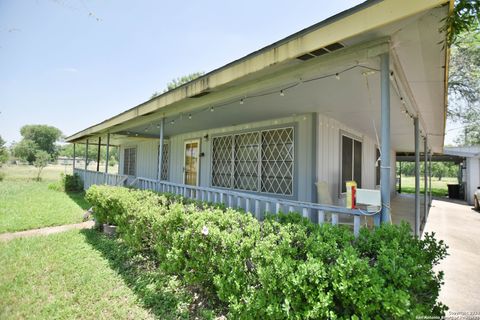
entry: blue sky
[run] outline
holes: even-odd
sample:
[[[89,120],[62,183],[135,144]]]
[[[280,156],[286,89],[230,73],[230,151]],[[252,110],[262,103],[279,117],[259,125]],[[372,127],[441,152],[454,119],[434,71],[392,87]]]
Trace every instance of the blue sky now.
[[[153,92],[162,90],[171,79],[196,71],[210,71],[361,2],[357,0],[316,1],[298,0],[294,2],[281,0],[255,1],[133,1],[101,0],[97,1],[77,0],[0,0],[0,135],[9,142],[20,140],[19,128],[26,124],[48,124],[58,127],[65,135],[69,135],[147,100]]]

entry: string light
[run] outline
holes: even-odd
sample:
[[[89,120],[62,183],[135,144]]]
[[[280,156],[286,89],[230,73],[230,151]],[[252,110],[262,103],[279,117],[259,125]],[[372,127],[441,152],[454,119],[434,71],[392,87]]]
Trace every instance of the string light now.
[[[299,80],[289,85],[282,88],[261,93],[245,96],[239,100],[239,104],[242,105],[245,103],[245,99],[249,99],[262,97],[274,94],[278,94],[283,97],[285,95],[286,91],[297,86],[301,84],[320,80],[333,77],[340,81],[340,75],[353,69],[358,68],[367,69],[367,71],[361,73],[364,75],[370,75],[381,70],[366,66],[358,63],[354,65],[337,72],[323,75],[312,78],[307,79],[299,78]],[[197,114],[206,111],[214,112],[218,108],[222,108],[227,106],[236,101],[235,100],[231,100],[225,104],[214,106],[208,107],[205,109],[196,111],[188,114],[187,118],[190,120],[192,119],[194,114]],[[176,120],[182,120],[186,114],[182,113],[170,120],[170,124],[173,125],[175,124]],[[156,124],[157,128],[161,128],[161,124]],[[144,131],[148,131],[150,126],[148,126]],[[411,114],[407,112],[408,116]],[[391,76],[394,74],[391,72]]]

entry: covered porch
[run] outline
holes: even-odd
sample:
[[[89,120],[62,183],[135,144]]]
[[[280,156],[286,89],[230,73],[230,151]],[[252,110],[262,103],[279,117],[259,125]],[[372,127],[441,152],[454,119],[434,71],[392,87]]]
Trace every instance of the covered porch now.
[[[252,213],[261,219],[265,213],[296,211],[318,223],[351,223],[357,235],[361,225],[397,222],[403,218],[411,222],[415,234],[419,235],[430,201],[429,192],[421,199],[418,188],[413,204],[408,200],[395,200],[396,152],[415,152],[418,177],[420,161],[428,162],[431,152],[442,152],[444,131],[445,51],[441,43],[445,35],[438,32],[446,7],[434,8],[378,26],[375,30],[346,37],[336,42],[325,42],[322,26],[296,34],[206,75],[70,137],[69,142],[92,145],[99,139],[120,146],[120,172],[114,176],[76,169],[84,178],[86,188],[92,184],[117,184],[164,192],[171,192],[202,201],[220,203]],[[378,200],[356,209],[346,209],[346,181],[356,180],[359,188],[379,193]],[[316,188],[320,184],[327,186],[321,192]],[[279,59],[280,54],[287,54],[289,58]],[[420,160],[421,150],[425,156]]]

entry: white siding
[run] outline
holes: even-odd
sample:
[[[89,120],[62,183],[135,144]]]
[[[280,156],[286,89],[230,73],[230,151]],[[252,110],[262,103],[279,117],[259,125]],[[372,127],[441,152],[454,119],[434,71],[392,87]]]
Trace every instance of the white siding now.
[[[119,164],[119,170],[120,174],[124,174],[123,169],[124,149],[131,147],[137,147],[137,159],[136,176],[154,179],[157,179],[158,151],[159,141],[153,140],[148,140],[146,141],[139,141],[131,142],[121,145],[120,150],[121,154]]]
[[[473,195],[475,191],[480,185],[480,159],[476,158],[467,158],[466,165],[466,180],[463,182],[466,182],[466,199],[469,204],[473,206]]]
[[[333,201],[340,205],[344,202],[340,193],[340,141],[341,133],[344,132],[358,138],[362,141],[362,188],[371,189],[375,189],[376,175],[375,159],[376,155],[377,142],[373,139],[361,133],[350,128],[338,121],[318,113],[317,118],[317,181],[325,181],[330,187],[330,192]],[[395,168],[395,153],[392,149],[391,156],[391,179],[392,193],[395,192],[396,177]]]

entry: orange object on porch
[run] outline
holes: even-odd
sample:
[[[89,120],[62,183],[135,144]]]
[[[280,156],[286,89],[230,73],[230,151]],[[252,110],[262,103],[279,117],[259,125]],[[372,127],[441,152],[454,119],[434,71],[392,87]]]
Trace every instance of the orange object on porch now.
[[[356,208],[356,193],[357,185],[355,181],[347,181],[346,184],[346,207],[352,209]]]

